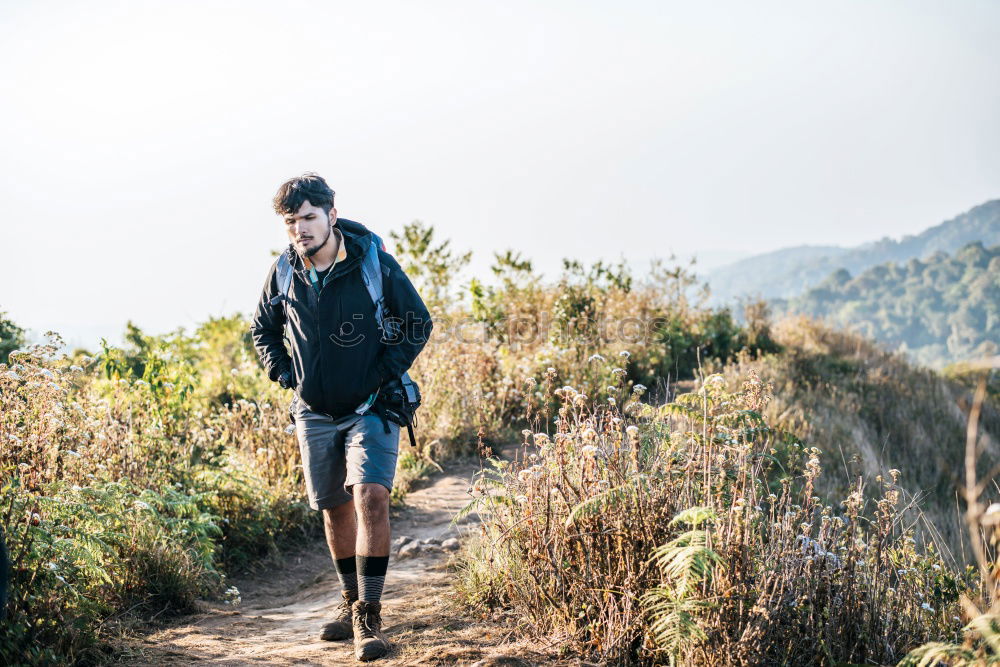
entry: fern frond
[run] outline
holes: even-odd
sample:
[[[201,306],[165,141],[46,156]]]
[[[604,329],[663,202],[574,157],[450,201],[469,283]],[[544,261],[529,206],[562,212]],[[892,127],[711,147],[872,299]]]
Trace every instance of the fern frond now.
[[[469,515],[473,510],[477,510],[487,496],[482,494],[481,496],[475,497],[467,504],[456,512],[450,523],[451,526],[455,526],[460,521]]]
[[[975,618],[966,626],[966,630],[971,630],[977,632],[994,653],[1000,655],[1000,617],[993,614],[984,614]]]
[[[898,667],[928,667],[941,663],[956,666],[978,664],[976,665],[995,663],[995,659],[986,663],[977,660],[973,652],[961,646],[939,642],[932,642],[919,647],[910,652],[898,663]]]
[[[640,488],[645,488],[646,476],[642,475],[630,481],[602,492],[574,506],[566,519],[565,526],[569,527],[581,519],[595,516],[620,505],[627,500],[637,495]]]
[[[673,591],[668,588],[658,587],[647,592],[641,600],[645,612],[650,619],[649,629],[652,637],[657,646],[666,651],[674,658],[685,648],[696,642],[707,640],[707,635],[697,623],[695,612],[712,606],[708,601],[696,600],[676,599]]]
[[[696,506],[684,510],[674,516],[669,525],[672,527],[682,523],[690,525],[693,528],[698,528],[702,523],[709,522],[714,522],[717,518],[715,512],[710,508],[700,506]]]
[[[683,534],[677,538],[653,550],[653,559],[666,580],[670,582],[677,597],[682,597],[710,578],[713,567],[724,562],[723,558],[716,552],[706,546],[707,537],[704,531],[693,530]]]

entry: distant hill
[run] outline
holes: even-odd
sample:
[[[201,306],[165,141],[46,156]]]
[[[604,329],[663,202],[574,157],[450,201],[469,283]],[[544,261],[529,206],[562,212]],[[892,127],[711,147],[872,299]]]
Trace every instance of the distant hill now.
[[[891,262],[905,262],[914,258],[921,259],[939,251],[949,254],[972,242],[979,241],[987,248],[1000,243],[1000,199],[984,203],[952,219],[930,228],[921,233],[896,240],[886,238],[851,248],[832,246],[797,246],[753,256],[708,272],[705,277],[711,288],[712,294],[710,302],[716,304],[729,302],[744,296],[760,296],[766,299],[790,298],[818,285],[838,269],[844,269],[851,275],[857,275],[874,266]]]
[[[889,262],[869,268],[853,278],[846,269],[838,269],[818,286],[794,298],[771,300],[776,312],[790,314],[798,313],[821,318],[837,326],[851,329],[894,350],[905,352],[918,362],[932,367],[997,353],[1000,342],[1000,244],[988,249],[978,240],[950,255],[940,250],[923,259],[912,258],[904,263]]]

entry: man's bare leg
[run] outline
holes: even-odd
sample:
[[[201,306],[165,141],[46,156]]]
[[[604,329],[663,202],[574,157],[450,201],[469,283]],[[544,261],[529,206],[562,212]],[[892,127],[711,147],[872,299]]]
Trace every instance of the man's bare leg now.
[[[353,487],[355,500],[354,501],[357,517],[357,526],[356,553],[360,555],[385,557],[389,555],[391,534],[389,520],[389,490],[383,485],[376,483],[364,483]]]
[[[353,499],[332,509],[323,510],[325,534],[332,559],[336,561],[347,558],[354,558],[356,553],[357,529],[357,523],[355,505]]]
[[[389,558],[390,538],[389,513],[389,489],[377,483],[366,483],[353,486],[358,526],[356,547],[359,590],[359,598],[354,607],[355,657],[363,661],[384,657],[390,651],[390,643],[381,631],[381,598]]]
[[[352,620],[352,605],[358,598],[358,581],[355,549],[357,526],[354,504],[352,500],[334,508],[323,510],[324,527],[328,545],[343,590],[342,594],[343,600],[333,621],[326,624],[321,631],[321,639],[333,641],[353,637]]]
[[[334,508],[323,510],[324,528],[329,549],[344,591],[352,600],[357,598],[358,586],[356,560],[357,518],[353,499]]]

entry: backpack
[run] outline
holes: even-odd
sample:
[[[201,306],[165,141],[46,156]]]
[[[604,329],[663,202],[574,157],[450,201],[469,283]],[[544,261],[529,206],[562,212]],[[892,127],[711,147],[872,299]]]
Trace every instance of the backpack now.
[[[416,411],[422,401],[417,383],[410,377],[408,372],[404,372],[398,381],[391,380],[377,390],[376,394],[382,395],[383,401],[375,410],[385,413],[378,415],[382,418],[387,434],[390,430],[385,422],[387,418],[401,426],[406,426],[411,445],[416,447],[413,428],[416,424]],[[377,251],[386,247],[383,241],[376,233],[370,232],[371,240],[361,265],[363,281],[375,306],[376,322],[384,340],[393,338],[399,334],[399,323],[387,317],[383,289],[383,274],[390,275],[390,268],[380,263]],[[283,301],[287,321],[288,293],[291,287],[294,272],[286,251],[277,258],[276,266],[278,293],[270,302],[274,305],[279,300]],[[366,401],[354,411],[358,414],[365,415],[374,401]],[[338,224],[345,222],[351,223],[351,230],[366,230],[360,224],[338,218]]]

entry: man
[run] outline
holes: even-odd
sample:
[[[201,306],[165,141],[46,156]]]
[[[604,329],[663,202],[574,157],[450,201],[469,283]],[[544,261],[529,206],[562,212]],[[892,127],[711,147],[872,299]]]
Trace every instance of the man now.
[[[290,243],[285,253],[294,271],[285,296],[280,292],[278,262],[270,270],[250,329],[256,350],[271,380],[296,391],[289,410],[295,424],[310,507],[323,512],[327,541],[342,587],[342,600],[335,619],[323,627],[320,637],[327,640],[354,638],[355,656],[362,661],[383,657],[391,647],[381,631],[381,596],[390,549],[389,502],[399,444],[399,425],[389,421],[380,406],[380,396],[398,381],[424,347],[432,325],[426,306],[394,258],[382,250],[377,251],[383,274],[383,292],[388,313],[399,325],[397,334],[387,341],[375,316],[375,306],[365,283],[361,264],[374,237],[361,224],[337,218],[333,190],[316,174],[308,173],[283,183],[274,199],[274,210],[282,216]],[[287,322],[290,355],[282,339]]]

